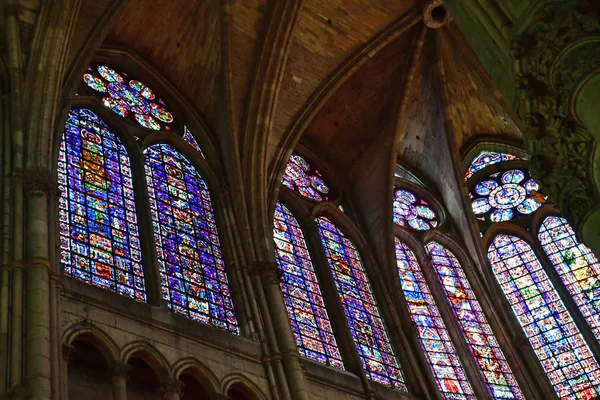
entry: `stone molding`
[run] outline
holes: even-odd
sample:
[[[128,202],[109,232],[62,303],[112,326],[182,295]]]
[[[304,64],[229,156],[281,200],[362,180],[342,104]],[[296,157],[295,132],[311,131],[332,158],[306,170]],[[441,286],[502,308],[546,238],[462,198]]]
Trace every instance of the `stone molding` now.
[[[110,376],[111,376],[113,380],[119,378],[123,378],[127,379],[129,371],[131,370],[131,366],[129,364],[117,361],[114,361],[110,366]]]
[[[260,276],[265,283],[274,284],[280,284],[281,273],[278,268],[276,263],[272,262],[254,262],[249,266],[248,270],[250,277]]]
[[[596,46],[583,46],[590,40],[600,40],[600,24],[593,13],[582,13],[574,2],[570,7],[556,5],[546,8],[524,35],[517,37],[513,43],[513,55],[519,66],[517,83],[522,99],[522,114],[526,126],[525,142],[532,156],[529,165],[536,180],[541,184],[543,192],[550,197],[578,228],[588,212],[597,203],[594,179],[588,164],[594,150],[592,133],[575,120],[570,105],[573,94],[581,80],[600,65],[600,49]],[[586,48],[585,55],[576,50]],[[594,47],[596,51],[590,51],[589,47]]]
[[[166,377],[161,379],[161,383],[160,392],[166,395],[170,395],[174,394],[181,395],[183,390],[184,384],[178,380],[170,377]]]
[[[15,181],[19,181],[23,184],[23,188],[26,195],[30,195],[39,196],[40,194],[53,195],[59,194],[58,185],[55,175],[48,169],[41,167],[32,168],[17,170],[14,176]]]

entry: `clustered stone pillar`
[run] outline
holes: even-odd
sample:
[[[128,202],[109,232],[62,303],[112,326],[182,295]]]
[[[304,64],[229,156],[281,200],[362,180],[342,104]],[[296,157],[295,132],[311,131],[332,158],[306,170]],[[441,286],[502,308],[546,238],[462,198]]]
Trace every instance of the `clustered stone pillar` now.
[[[285,373],[284,378],[289,386],[290,398],[297,400],[308,400],[310,397],[304,381],[304,375],[299,354],[289,322],[287,311],[281,293],[279,272],[277,266],[274,262],[255,262],[250,269],[250,273],[255,279],[259,279],[265,296],[268,310],[272,322],[277,343],[281,352],[281,357]]]
[[[26,198],[26,254],[27,260],[24,267],[26,275],[25,320],[26,324],[25,359],[25,384],[28,398],[34,400],[50,400],[52,392],[51,335],[50,328],[50,278],[52,267],[49,258],[49,195],[56,192],[56,185],[49,170],[34,168],[26,171],[23,175]]]

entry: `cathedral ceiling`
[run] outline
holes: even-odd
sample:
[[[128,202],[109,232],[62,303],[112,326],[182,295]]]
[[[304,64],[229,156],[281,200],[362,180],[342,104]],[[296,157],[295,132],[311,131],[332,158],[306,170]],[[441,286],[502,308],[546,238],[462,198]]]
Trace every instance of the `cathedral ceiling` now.
[[[260,161],[270,170],[267,179],[274,181],[276,173],[285,163],[281,152],[294,147],[298,140],[329,163],[332,169],[345,173],[371,164],[377,156],[373,144],[382,141],[392,143],[396,133],[411,147],[419,133],[410,129],[397,133],[396,121],[404,119],[408,127],[432,125],[426,120],[437,117],[420,109],[398,116],[399,101],[402,96],[418,33],[424,25],[419,21],[422,2],[389,0],[303,0],[298,14],[279,22],[281,4],[274,0],[236,0],[224,3],[220,0],[130,0],[124,3],[108,0],[84,0],[74,24],[66,60],[77,69],[77,59],[89,59],[100,45],[117,45],[133,51],[166,78],[202,115],[217,137],[234,136],[228,141],[237,144],[241,159],[248,150],[246,142],[239,139],[247,129],[250,100],[259,93],[273,89],[266,104],[271,110],[267,115],[269,127],[259,146],[266,150]],[[520,134],[514,118],[455,25],[451,24],[441,29],[441,51],[436,53],[433,29],[426,36],[422,51],[431,59],[426,66],[422,61],[413,73],[416,82],[440,57],[445,65],[448,100],[446,118],[450,120],[452,142],[458,150],[479,135],[486,136],[498,135],[519,142]],[[267,56],[280,57],[280,70],[274,79],[259,88],[257,72]],[[412,93],[408,106],[440,97],[438,76],[427,71],[434,93]],[[290,32],[284,44],[270,52],[266,52],[268,35],[287,23]],[[426,156],[428,142],[415,146]],[[234,127],[225,132],[224,126]]]

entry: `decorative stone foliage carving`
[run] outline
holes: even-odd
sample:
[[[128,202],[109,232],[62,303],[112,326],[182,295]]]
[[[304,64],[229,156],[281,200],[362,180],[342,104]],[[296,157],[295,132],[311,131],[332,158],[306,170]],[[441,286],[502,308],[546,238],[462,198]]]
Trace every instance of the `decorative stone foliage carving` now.
[[[574,92],[585,77],[600,66],[600,48],[596,45],[600,38],[600,25],[594,12],[582,12],[583,2],[566,7],[564,3],[546,8],[524,35],[517,37],[513,44],[513,55],[518,64],[518,85],[522,98],[521,111],[526,127],[525,135],[527,144],[532,155],[530,166],[534,176],[541,184],[544,192],[578,226],[586,214],[596,202],[592,172],[589,167],[594,145],[593,135],[573,117],[570,105]]]

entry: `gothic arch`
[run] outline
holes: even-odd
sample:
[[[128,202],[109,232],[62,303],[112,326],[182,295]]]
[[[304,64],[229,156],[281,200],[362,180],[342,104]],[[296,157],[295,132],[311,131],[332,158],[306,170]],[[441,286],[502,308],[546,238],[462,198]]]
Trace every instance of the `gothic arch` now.
[[[372,254],[367,250],[371,247],[366,236],[351,218],[340,210],[333,204],[329,202],[323,202],[312,207],[311,214],[315,219],[322,216],[331,220],[355,245],[361,254],[363,259],[367,257],[374,259]]]
[[[227,395],[228,391],[234,388],[239,390],[246,394],[251,396],[249,400],[267,400],[266,396],[258,386],[250,379],[245,375],[241,373],[234,372],[224,377],[221,382],[221,391],[220,391],[223,395]]]
[[[219,148],[216,142],[216,133],[212,131],[202,114],[188,100],[175,85],[171,84],[163,75],[133,50],[124,46],[104,45],[93,55],[92,60],[103,62],[111,66],[122,68],[148,82],[150,86],[157,89],[161,96],[166,98],[170,108],[174,111],[180,124],[184,124],[189,127],[193,135],[198,141],[209,162],[219,169],[224,170],[220,164]],[[74,81],[74,90],[81,81],[81,70]]]
[[[523,150],[523,143],[507,137],[498,137],[498,135],[479,135],[471,139],[461,148],[460,152],[462,163],[462,171],[466,171],[474,159],[483,151],[494,151],[502,153],[510,154],[519,158],[527,160],[529,156],[527,152]]]
[[[216,376],[208,367],[195,357],[189,357],[177,361],[172,368],[174,379],[178,379],[182,374],[186,373],[192,376],[207,389],[208,392],[212,395],[219,393],[219,389],[220,387],[218,378]]]
[[[170,376],[172,369],[169,362],[166,357],[147,340],[137,340],[124,346],[120,353],[120,361],[126,363],[134,356],[144,360],[154,371],[159,376]]]
[[[119,348],[115,341],[105,332],[98,326],[87,321],[84,320],[73,324],[66,328],[63,334],[63,344],[70,346],[74,342],[80,339],[93,345],[101,352],[108,364],[110,364],[119,360]]]

